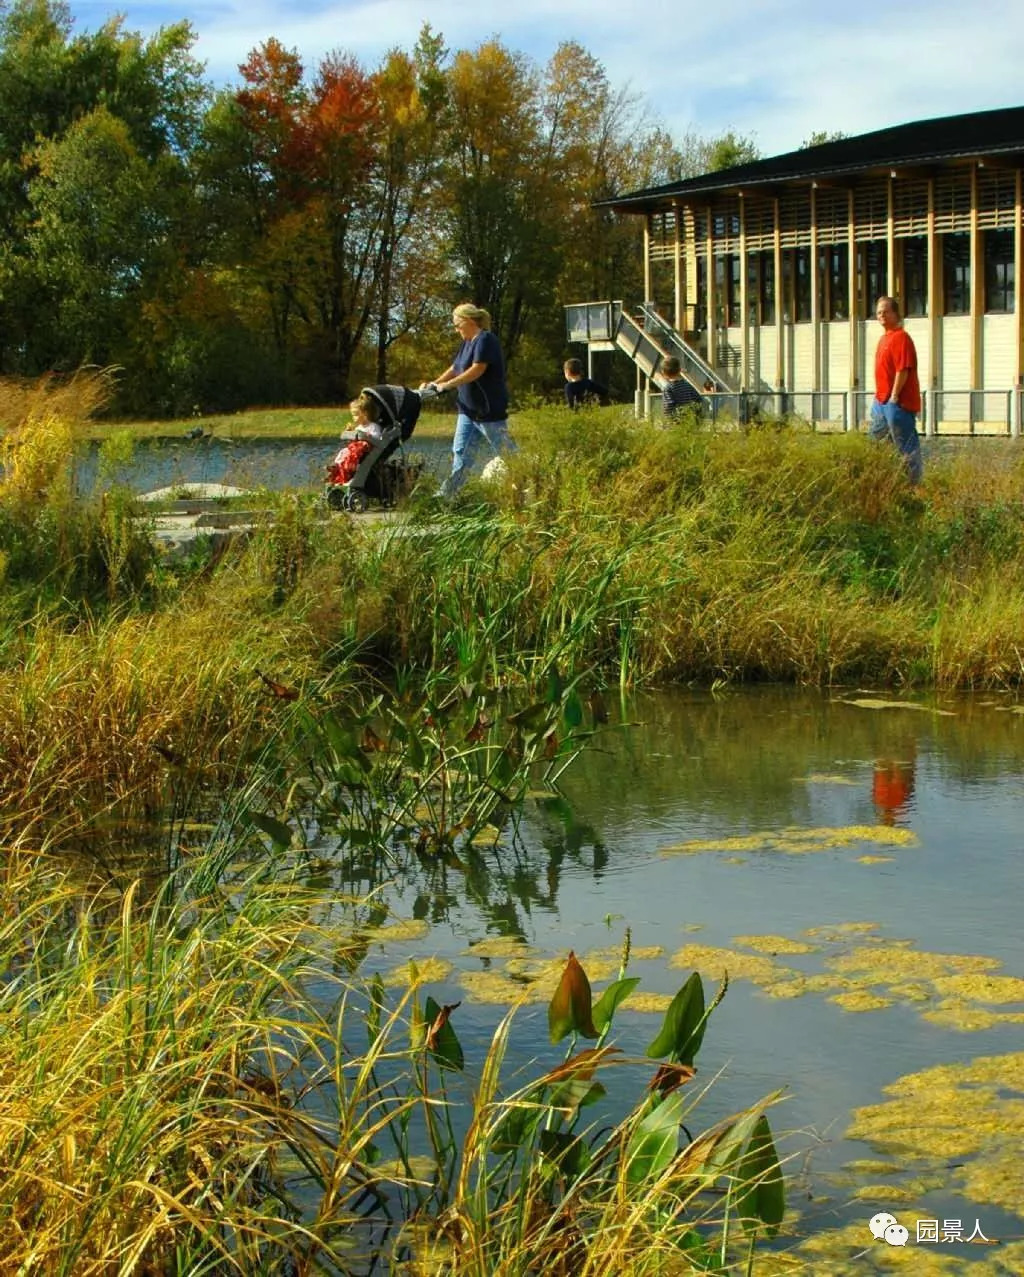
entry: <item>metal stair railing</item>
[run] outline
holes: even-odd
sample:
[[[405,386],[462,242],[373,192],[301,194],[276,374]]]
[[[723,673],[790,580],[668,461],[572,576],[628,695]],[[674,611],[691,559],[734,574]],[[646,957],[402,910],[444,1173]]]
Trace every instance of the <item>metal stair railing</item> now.
[[[677,330],[647,302],[638,307],[644,321],[644,330],[649,334],[653,334],[666,355],[675,355],[680,361],[682,372],[698,391],[702,391],[709,381],[717,393],[736,393],[736,388],[726,378],[703,359],[682,337]]]

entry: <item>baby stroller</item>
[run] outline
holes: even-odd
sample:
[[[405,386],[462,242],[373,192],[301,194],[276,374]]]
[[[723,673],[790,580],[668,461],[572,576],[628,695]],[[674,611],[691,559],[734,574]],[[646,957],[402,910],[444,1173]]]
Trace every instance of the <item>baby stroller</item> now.
[[[398,385],[378,385],[363,388],[362,392],[376,401],[381,409],[382,438],[362,457],[350,479],[343,483],[328,482],[325,486],[325,500],[330,509],[357,512],[366,511],[372,499],[386,508],[393,507],[400,496],[409,490],[422,471],[423,463],[407,460],[402,446],[411,436],[419,416],[422,401],[436,396],[438,392],[431,387],[419,392]],[[343,442],[357,438],[356,432],[345,431],[340,437]]]

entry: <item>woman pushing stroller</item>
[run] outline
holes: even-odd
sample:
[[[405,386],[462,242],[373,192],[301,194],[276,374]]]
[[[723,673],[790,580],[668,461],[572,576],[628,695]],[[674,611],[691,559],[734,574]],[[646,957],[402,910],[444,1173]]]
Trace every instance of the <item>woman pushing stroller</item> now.
[[[438,377],[420,387],[421,392],[431,388],[439,392],[457,388],[457,420],[452,450],[453,460],[452,469],[437,495],[446,497],[453,495],[466,480],[481,442],[487,442],[495,455],[518,450],[509,435],[507,420],[509,395],[505,379],[504,357],[497,337],[490,329],[490,314],[472,303],[461,303],[453,310],[453,324],[461,339],[461,344],[448,368]]]

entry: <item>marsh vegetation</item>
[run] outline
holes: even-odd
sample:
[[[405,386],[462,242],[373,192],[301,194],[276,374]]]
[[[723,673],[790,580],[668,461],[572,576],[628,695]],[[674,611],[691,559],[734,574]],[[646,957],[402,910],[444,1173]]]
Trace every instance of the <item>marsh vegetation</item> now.
[[[73,490],[71,462],[103,384],[85,380],[64,395],[27,392],[5,437],[0,505],[0,746],[4,868],[2,1074],[5,1079],[3,1264],[49,1271],[360,1271],[383,1257],[400,1272],[621,1273],[743,1270],[752,1244],[781,1223],[781,1188],[764,1095],[701,1131],[692,1072],[717,984],[706,952],[680,952],[680,992],[660,1006],[644,1063],[614,1051],[613,1014],[636,994],[626,939],[604,967],[562,955],[545,978],[550,1032],[565,1054],[511,1081],[502,1065],[518,1021],[504,1017],[489,1048],[470,1060],[459,1039],[459,1008],[432,1000],[415,959],[390,986],[360,976],[370,937],[390,921],[374,886],[416,865],[445,870],[451,890],[473,891],[503,830],[514,832],[527,794],[554,804],[573,761],[606,727],[617,691],[690,679],[722,687],[750,680],[1016,690],[1022,674],[1021,468],[961,456],[934,463],[923,491],[909,489],[894,457],[859,438],[821,439],[792,425],[721,434],[641,429],[616,412],[522,414],[520,448],[501,483],[469,490],[461,507],[441,512],[414,497],[403,527],[371,531],[357,520],[320,518],[313,493],[268,494],[274,525],[219,558],[163,561],[130,494],[104,479],[92,495]],[[325,864],[344,874],[328,908],[312,883]],[[108,457],[123,460],[132,440],[112,433]],[[944,967],[936,981],[972,973]]]

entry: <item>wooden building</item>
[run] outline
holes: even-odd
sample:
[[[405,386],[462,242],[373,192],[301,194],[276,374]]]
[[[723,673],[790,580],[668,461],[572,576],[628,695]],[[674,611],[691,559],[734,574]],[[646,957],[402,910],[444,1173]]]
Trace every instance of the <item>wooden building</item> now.
[[[645,299],[633,306],[614,302],[582,303],[567,308],[568,338],[598,348],[612,343],[634,357],[644,389],[659,384],[659,364],[667,353],[677,354],[698,390],[710,384],[726,399],[797,413],[845,429],[866,418],[873,389],[873,354],[880,330],[874,316],[875,301],[883,293],[899,298],[906,328],[916,343],[924,404],[920,426],[927,432],[1020,434],[1024,323],[1018,280],[1022,270],[1022,178],[1024,174],[1024,106],[911,123],[811,147],[679,182],[624,194],[605,206],[643,219]]]

